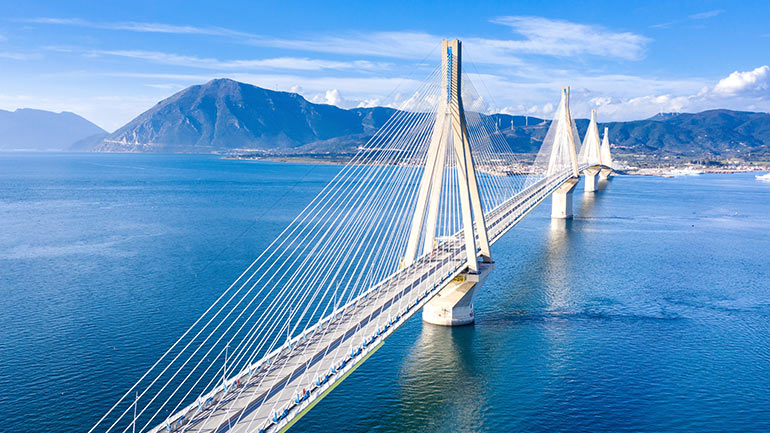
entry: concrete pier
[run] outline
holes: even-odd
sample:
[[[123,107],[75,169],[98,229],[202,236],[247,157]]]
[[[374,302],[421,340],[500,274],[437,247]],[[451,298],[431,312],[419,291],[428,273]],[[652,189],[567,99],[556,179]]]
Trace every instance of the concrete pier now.
[[[562,186],[555,190],[552,194],[552,210],[551,217],[556,219],[573,218],[572,203],[572,193],[574,188],[578,181],[578,178],[571,178],[565,182]]]
[[[493,268],[493,262],[479,262],[479,273],[462,273],[453,280],[423,307],[422,320],[428,323],[444,326],[456,326],[472,324],[475,320],[475,315],[473,307],[473,301],[476,292]]]
[[[584,186],[584,192],[589,193],[596,192],[598,189],[597,175],[599,174],[600,170],[596,169],[589,169],[584,170],[585,181]]]

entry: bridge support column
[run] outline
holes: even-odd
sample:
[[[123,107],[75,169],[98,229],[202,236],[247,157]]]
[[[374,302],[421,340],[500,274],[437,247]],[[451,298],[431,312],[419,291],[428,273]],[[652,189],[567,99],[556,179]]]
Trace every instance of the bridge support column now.
[[[454,279],[423,307],[422,317],[425,322],[436,325],[447,326],[456,326],[472,324],[475,320],[475,315],[473,305],[473,300],[476,292],[493,268],[493,262],[478,262],[478,273],[463,273]]]
[[[610,176],[612,174],[612,170],[608,168],[603,168],[605,169],[600,170],[599,176],[601,180],[607,180]]]
[[[598,191],[597,182],[597,175],[600,171],[597,169],[589,168],[584,170],[585,183],[584,186],[584,192],[589,193]]]
[[[574,188],[578,181],[578,178],[572,178],[567,181],[555,191],[552,194],[552,218],[558,219],[573,218],[572,205],[572,193]]]

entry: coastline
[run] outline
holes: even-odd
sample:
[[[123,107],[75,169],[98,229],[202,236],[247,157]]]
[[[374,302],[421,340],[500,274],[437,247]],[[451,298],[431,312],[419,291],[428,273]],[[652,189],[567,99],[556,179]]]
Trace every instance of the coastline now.
[[[616,170],[616,175],[640,176],[671,177],[692,176],[703,174],[730,174],[760,172],[770,172],[770,165],[765,165],[758,161],[757,163],[715,167],[711,166],[688,165],[657,167],[635,167],[624,164],[620,161]],[[266,161],[286,163],[305,164],[344,165],[352,159],[355,155],[328,154],[330,155],[301,155],[297,156],[281,155],[248,156],[244,155],[222,155],[222,159],[227,159],[247,161]]]

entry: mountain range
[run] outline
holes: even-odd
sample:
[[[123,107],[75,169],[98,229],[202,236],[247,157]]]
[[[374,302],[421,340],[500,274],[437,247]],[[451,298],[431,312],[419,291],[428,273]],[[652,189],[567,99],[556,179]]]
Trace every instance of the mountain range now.
[[[91,136],[103,137],[106,131],[82,117],[70,112],[55,113],[48,111],[24,108],[13,111],[0,110],[0,150],[19,150],[56,151],[69,150],[71,145],[75,142]]]
[[[345,109],[330,105],[312,103],[296,93],[274,91],[227,79],[216,79],[200,85],[191,86],[163,100],[111,134],[72,113],[50,114],[70,119],[72,125],[64,129],[78,133],[61,134],[48,122],[43,129],[33,123],[19,123],[15,130],[34,132],[27,141],[53,149],[112,152],[191,153],[253,153],[271,155],[303,155],[307,156],[352,153],[361,145],[395,113],[395,109],[382,107]],[[736,157],[765,159],[770,156],[770,114],[724,110],[711,110],[698,113],[663,113],[648,119],[635,121],[600,123],[600,128],[608,127],[615,154],[673,155],[697,159],[717,159]],[[492,114],[487,117],[496,124],[513,151],[523,153],[536,153],[549,127],[549,121],[533,117]],[[0,143],[0,149],[19,148],[25,141],[17,132],[12,140]],[[588,120],[580,118],[576,121],[581,138],[588,124]],[[3,114],[0,110],[0,132],[4,132]],[[16,110],[22,112],[44,113],[37,110]]]

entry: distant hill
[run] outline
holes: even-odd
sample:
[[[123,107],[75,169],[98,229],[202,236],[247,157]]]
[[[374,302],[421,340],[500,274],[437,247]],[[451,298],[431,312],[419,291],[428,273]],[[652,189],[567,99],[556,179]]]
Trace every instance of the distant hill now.
[[[273,91],[227,79],[217,79],[204,84],[187,88],[162,101],[113,133],[103,137],[92,137],[78,143],[76,148],[100,151],[182,153],[203,153],[253,150],[275,154],[306,154],[351,153],[363,144],[395,113],[394,109],[385,107],[342,109],[333,105],[315,104],[294,93]],[[515,147],[528,151],[536,150],[543,135],[537,127],[526,131],[519,130],[511,131],[508,138]],[[493,117],[502,129],[543,123],[542,119],[498,114]]]
[[[279,155],[352,153],[394,114],[394,109],[381,107],[344,109],[329,105],[311,103],[298,94],[273,91],[227,79],[217,79],[204,84],[189,87],[162,101],[121,128],[105,137],[95,136],[79,142],[75,148],[102,151],[184,153],[226,153],[252,151]],[[629,153],[707,157],[770,155],[770,114],[719,110],[713,110],[700,113],[663,113],[646,120],[600,124],[610,128],[611,143],[621,153]],[[488,117],[504,136],[513,151],[525,153],[537,152],[551,122],[538,118],[495,114]],[[577,123],[581,138],[587,128],[588,120],[578,118]]]
[[[230,151],[234,149],[257,149],[274,152],[284,152],[300,146],[345,136],[371,134],[391,116],[394,110],[385,108],[344,110],[335,106],[310,103],[298,94],[273,91],[227,79],[217,79],[204,84],[189,87],[162,101],[101,141],[93,150],[103,151],[204,153]]]
[[[24,108],[11,111],[0,110],[0,150],[55,151],[69,150],[73,143],[87,137],[107,133],[103,129],[83,118],[73,113],[67,112],[56,113],[42,110]]]
[[[770,156],[770,113],[744,112],[719,109],[695,113],[682,113],[659,120],[646,120],[608,123],[611,139],[615,147],[621,152],[645,154],[692,156],[702,158],[714,157],[753,156]]]

